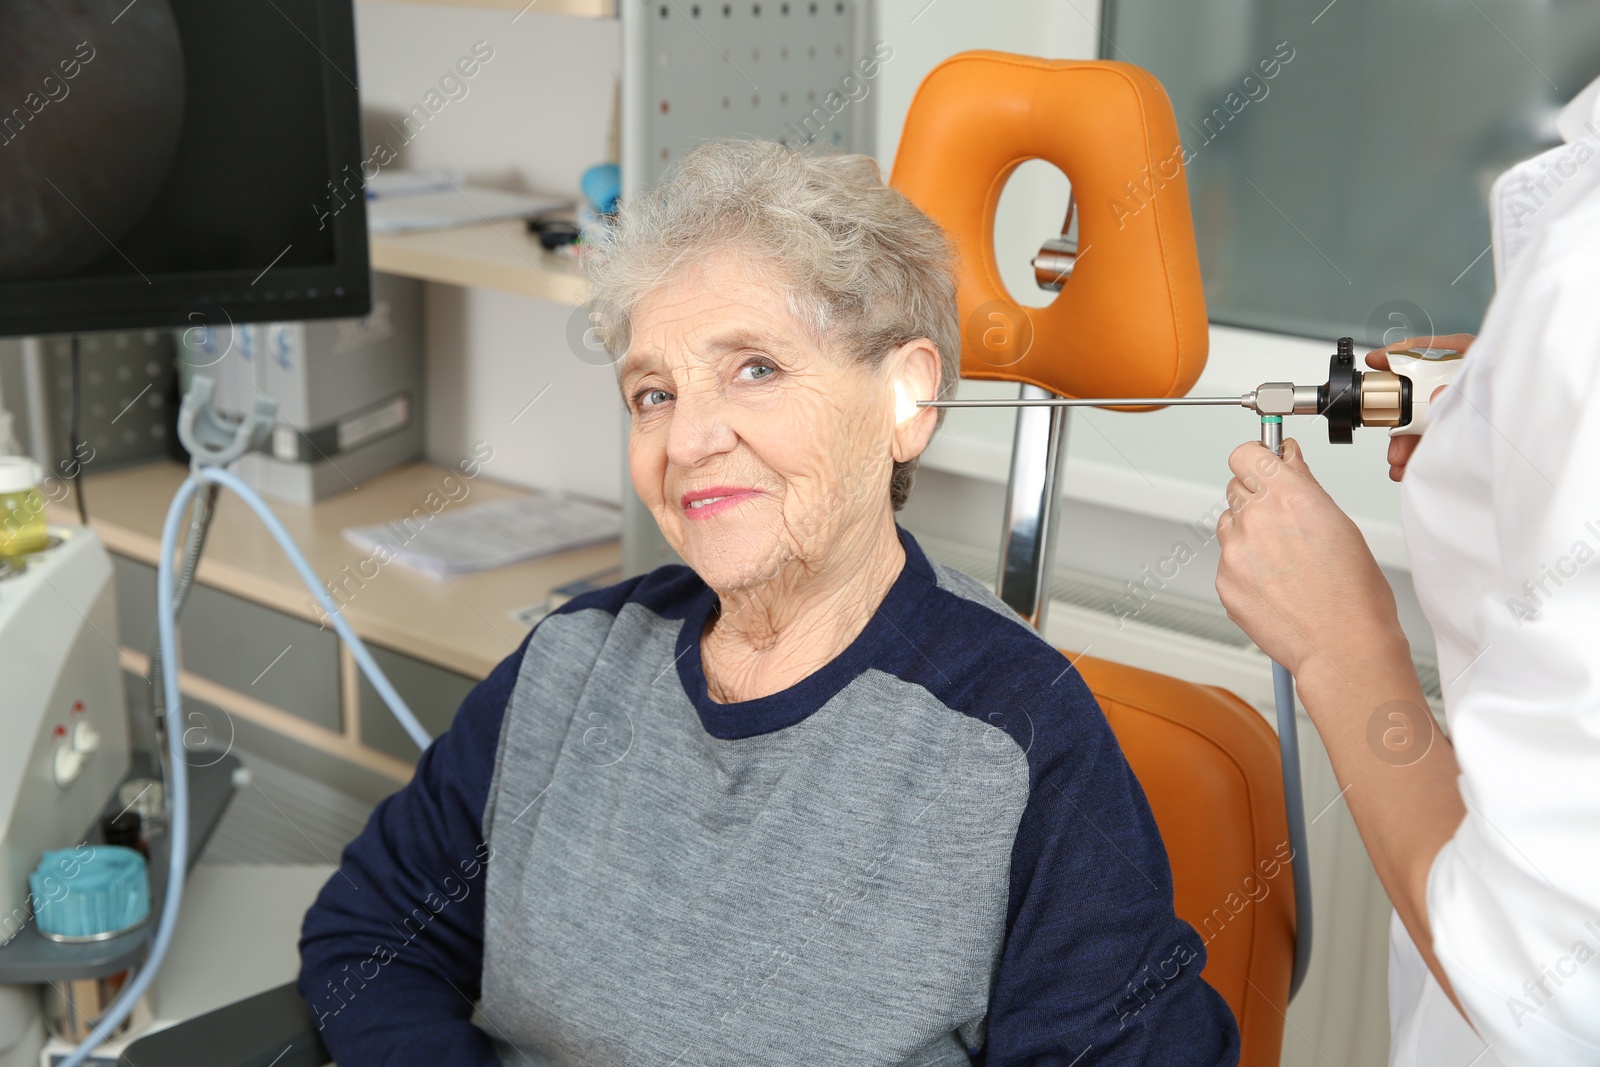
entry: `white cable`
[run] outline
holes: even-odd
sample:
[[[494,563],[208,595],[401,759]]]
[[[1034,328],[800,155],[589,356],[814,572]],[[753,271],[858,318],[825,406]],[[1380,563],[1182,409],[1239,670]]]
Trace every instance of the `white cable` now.
[[[155,978],[173,939],[182,896],[187,865],[189,821],[187,765],[184,748],[172,570],[183,518],[192,496],[209,481],[233,490],[254,511],[275,538],[303,581],[324,607],[338,635],[346,642],[365,675],[413,740],[425,750],[431,739],[343,617],[289,534],[259,495],[238,477],[220,468],[206,467],[193,471],[176,492],[164,522],[158,566],[158,633],[167,721],[170,817],[168,840],[169,862],[166,896],[148,958],[108,1007],[93,1030],[57,1067],[77,1067],[123,1023]]]

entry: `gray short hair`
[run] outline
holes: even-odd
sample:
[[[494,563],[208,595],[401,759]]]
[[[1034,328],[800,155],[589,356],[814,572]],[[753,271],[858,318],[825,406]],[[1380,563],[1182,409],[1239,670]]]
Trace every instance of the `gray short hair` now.
[[[878,366],[894,347],[922,336],[931,339],[941,355],[941,399],[953,393],[959,375],[960,348],[954,248],[942,229],[899,191],[887,186],[873,157],[790,149],[776,142],[726,139],[704,142],[680,158],[653,190],[622,204],[609,234],[591,249],[586,265],[592,284],[592,319],[612,358],[619,363],[631,340],[631,316],[639,303],[678,268],[720,248],[733,247],[772,269],[774,279],[787,288],[789,309],[819,344],[829,343],[868,366]],[[916,459],[895,463],[890,486],[892,507],[899,511],[910,494]],[[941,426],[946,409],[940,408],[934,425]]]

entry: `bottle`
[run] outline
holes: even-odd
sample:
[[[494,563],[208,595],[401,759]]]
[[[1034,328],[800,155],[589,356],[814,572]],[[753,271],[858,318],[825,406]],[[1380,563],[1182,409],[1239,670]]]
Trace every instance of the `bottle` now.
[[[120,846],[134,849],[149,859],[149,849],[143,833],[143,821],[139,812],[126,810],[118,814],[108,814],[101,821],[101,831],[106,844]]]
[[[48,544],[44,498],[39,489],[41,472],[38,464],[25,456],[0,456],[0,557],[14,557],[43,550]]]

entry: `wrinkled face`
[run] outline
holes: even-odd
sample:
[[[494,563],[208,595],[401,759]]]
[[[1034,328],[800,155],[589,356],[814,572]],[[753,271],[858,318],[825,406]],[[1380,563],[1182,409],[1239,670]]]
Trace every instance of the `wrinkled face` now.
[[[788,310],[784,292],[732,250],[721,250],[678,272],[640,303],[633,316],[633,336],[621,370],[621,386],[631,414],[629,461],[633,487],[655,516],[667,541],[710,586],[720,592],[752,588],[770,579],[849,570],[866,555],[891,509],[889,491],[896,412],[895,389],[885,369],[864,367],[846,355],[822,349]]]

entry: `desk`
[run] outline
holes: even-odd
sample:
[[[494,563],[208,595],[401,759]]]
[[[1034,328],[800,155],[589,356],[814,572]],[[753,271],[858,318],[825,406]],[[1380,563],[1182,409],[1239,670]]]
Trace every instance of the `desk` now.
[[[472,504],[529,495],[527,491],[431,463],[413,463],[371,479],[355,489],[310,506],[272,503],[273,509],[324,582],[346,581],[344,616],[363,641],[471,681],[483,678],[518,645],[529,629],[509,616],[511,611],[544,601],[552,588],[619,564],[621,543],[614,541],[475,574],[442,580],[390,561],[363,582],[350,577],[373,574],[372,555],[342,539],[342,528],[396,519],[444,501],[440,514]],[[224,490],[197,573],[201,584],[289,617],[300,627],[321,622],[310,595],[271,536],[243,503]],[[338,730],[308,720],[293,709],[259,699],[261,687],[219,684],[215,677],[186,669],[180,677],[184,693],[251,722],[401,782],[410,779],[410,762],[364,743],[360,723],[360,681],[351,654],[341,644],[338,684],[343,715]],[[85,487],[91,525],[112,553],[150,567],[157,565],[161,527],[170,501],[187,472],[179,463],[163,462],[86,476]],[[147,674],[147,651],[123,635],[122,665],[133,674]],[[69,497],[51,505],[49,518],[56,523],[76,522],[75,506]]]

